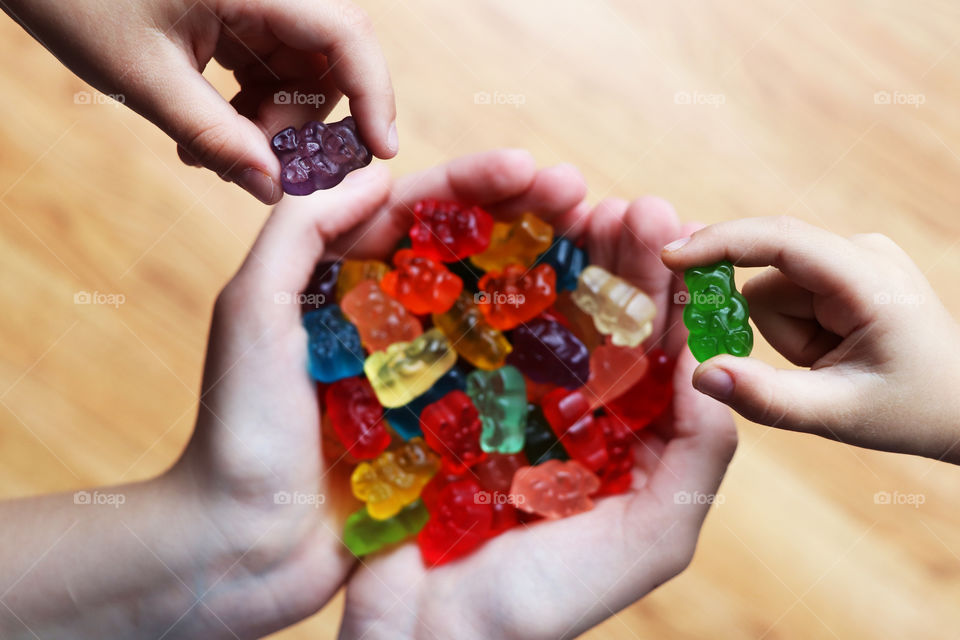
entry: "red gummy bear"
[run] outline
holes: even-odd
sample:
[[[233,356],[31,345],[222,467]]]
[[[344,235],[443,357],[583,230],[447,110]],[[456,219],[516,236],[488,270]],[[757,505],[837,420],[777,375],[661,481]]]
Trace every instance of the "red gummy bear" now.
[[[464,556],[479,546],[490,537],[493,518],[493,507],[477,499],[480,488],[477,482],[470,478],[463,478],[446,484],[429,499],[430,518],[418,535],[418,543],[424,562],[427,566],[437,566]]]
[[[449,467],[456,469],[472,466],[484,458],[486,453],[480,448],[480,435],[482,427],[478,411],[467,394],[457,389],[445,395],[437,401],[423,408],[420,418],[425,440],[430,447],[444,458]]]
[[[593,505],[590,496],[596,492],[600,485],[596,475],[576,461],[550,460],[542,464],[518,470],[512,483],[511,494],[519,509],[554,519],[565,517],[591,509]]]
[[[412,248],[415,252],[441,262],[454,262],[485,250],[489,244],[493,227],[493,217],[478,206],[469,207],[455,202],[444,202],[431,199],[426,199],[417,203],[414,208],[415,221],[410,230]]]
[[[572,458],[580,462],[590,470],[596,471],[602,468],[608,461],[608,454],[601,426],[597,424],[593,416],[591,402],[581,390],[568,390],[564,388],[558,388],[544,395],[541,407],[544,415],[563,446]]]
[[[509,455],[499,454],[491,454],[483,461],[474,466],[471,470],[475,475],[482,491],[477,497],[492,504],[493,512],[493,519],[491,527],[491,534],[498,534],[518,524],[518,516],[516,507],[510,493],[513,478],[517,470],[529,464],[523,452]]]
[[[635,431],[642,429],[662,415],[670,405],[673,395],[673,374],[676,360],[667,355],[661,348],[650,349],[647,355],[649,366],[644,377],[622,395],[608,402],[606,407],[610,413],[629,425]]]
[[[594,419],[600,426],[605,439],[608,456],[608,462],[598,472],[600,483],[599,495],[612,495],[626,492],[630,489],[632,482],[632,475],[631,470],[634,463],[634,457],[632,445],[638,441],[630,427],[618,418],[609,416],[599,416]]]
[[[395,254],[393,260],[396,269],[387,273],[382,279],[380,285],[386,292],[414,314],[443,313],[450,309],[463,287],[462,279],[450,272],[442,263],[408,249],[402,249]]]
[[[532,319],[551,306],[556,298],[556,273],[550,265],[542,264],[530,269],[518,264],[507,265],[503,272],[491,272],[486,274],[479,280],[478,287],[482,293],[477,296],[478,304],[489,324],[500,330],[508,330]]]
[[[368,380],[361,375],[336,381],[328,386],[325,393],[325,400],[330,423],[339,440],[350,455],[359,460],[367,460],[375,458],[389,446],[392,439],[383,419],[383,409],[378,401]]]

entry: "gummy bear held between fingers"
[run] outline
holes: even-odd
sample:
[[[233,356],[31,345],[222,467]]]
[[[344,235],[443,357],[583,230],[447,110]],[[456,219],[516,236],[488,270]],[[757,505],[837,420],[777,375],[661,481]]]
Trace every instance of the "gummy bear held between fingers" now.
[[[329,189],[340,183],[350,172],[370,164],[373,156],[360,138],[353,117],[349,116],[341,121],[327,124],[313,121],[307,123],[300,130],[290,127],[276,134],[272,140],[271,147],[281,163],[281,184],[285,193],[299,196],[308,195],[318,190]]]
[[[727,259],[712,265],[688,269],[683,276],[689,292],[689,298],[683,315],[684,323],[689,331],[688,346],[699,363],[719,354],[729,354],[746,358],[750,353],[753,345],[753,332],[749,322],[749,308],[746,300],[735,287],[733,265]]]

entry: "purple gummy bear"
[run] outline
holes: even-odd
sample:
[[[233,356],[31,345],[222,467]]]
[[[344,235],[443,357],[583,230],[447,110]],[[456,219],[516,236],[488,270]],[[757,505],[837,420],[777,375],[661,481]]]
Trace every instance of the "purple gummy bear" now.
[[[309,121],[299,132],[292,126],[275,135],[271,145],[281,164],[281,182],[285,192],[292,195],[307,195],[317,190],[332,188],[341,182],[349,172],[365,166],[371,162],[372,156],[369,150],[360,139],[353,117],[349,116],[339,122],[327,124]]]
[[[506,361],[516,367],[529,378],[540,383],[551,383],[569,389],[575,389],[585,385],[589,377],[590,354],[586,346],[568,329],[554,320],[539,317],[521,325],[511,332],[510,339],[513,349]]]

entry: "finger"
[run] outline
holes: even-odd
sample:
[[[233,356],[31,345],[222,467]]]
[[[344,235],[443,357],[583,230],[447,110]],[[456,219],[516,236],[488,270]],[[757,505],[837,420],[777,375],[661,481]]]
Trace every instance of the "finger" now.
[[[394,93],[386,62],[374,32],[372,21],[362,9],[344,0],[328,0],[324,2],[309,0],[272,0],[265,4],[264,15],[266,22],[277,38],[289,46],[302,51],[324,53],[328,60],[328,66],[337,86],[350,100],[351,113],[357,121],[361,136],[376,156],[383,158],[392,158],[398,150]]]
[[[565,214],[582,202],[587,190],[586,182],[580,171],[571,164],[561,164],[538,171],[529,188],[521,194],[507,199],[489,208],[489,212],[500,220],[512,220],[527,212],[532,212],[545,221],[553,224],[556,219]]]
[[[310,207],[305,207],[299,202],[289,205],[287,199],[275,208],[251,250],[249,255],[231,284],[256,299],[273,302],[278,294],[289,294],[295,297],[306,285],[329,240],[375,213],[386,201],[389,193],[390,177],[388,169],[381,165],[373,165],[352,173],[337,187],[307,196]],[[291,315],[299,316],[299,305],[283,305]],[[255,311],[280,305],[247,305]]]
[[[579,240],[584,234],[589,227],[590,217],[592,209],[591,205],[587,201],[582,201],[569,210],[559,215],[553,219],[553,223],[556,233],[567,237],[573,240]]]
[[[615,272],[637,287],[653,300],[657,310],[654,322],[653,336],[659,338],[667,323],[669,309],[672,272],[665,268],[660,258],[660,248],[679,235],[680,223],[672,204],[660,198],[647,196],[631,202],[623,217],[623,224],[619,239]]]
[[[703,363],[694,371],[693,386],[703,393],[723,402],[751,421],[784,429],[813,433],[827,437],[836,437],[836,432],[856,417],[848,415],[850,406],[857,406],[857,392],[854,385],[834,373],[823,370],[789,370],[777,369],[754,358],[740,358],[722,354]]]
[[[396,195],[381,214],[343,236],[330,248],[337,253],[364,256],[382,255],[392,248],[408,233],[413,221],[413,208],[418,201],[428,197],[443,200],[453,200],[486,206],[517,196],[527,190],[535,179],[536,169],[534,159],[528,152],[520,150],[497,150],[471,155],[456,159],[444,165],[398,180],[394,191]]]
[[[130,106],[156,124],[177,142],[189,164],[208,167],[225,180],[234,182],[265,203],[272,204],[283,195],[278,180],[280,168],[278,161],[270,149],[266,136],[254,123],[240,115],[203,77],[178,50],[159,50],[153,60],[154,64],[137,77],[129,99]]]
[[[683,322],[684,305],[679,302],[688,298],[677,294],[686,291],[686,286],[681,275],[673,273],[671,283],[670,312],[667,319],[666,332],[661,341],[661,346],[670,356],[675,357],[684,349],[688,338],[688,331]],[[687,237],[703,228],[704,224],[697,222],[683,223],[680,229],[678,237]]]
[[[692,267],[707,265],[726,258],[739,266],[774,266],[796,283],[812,292],[827,295],[856,290],[860,286],[853,274],[863,273],[863,263],[861,253],[853,243],[835,234],[789,217],[768,217],[734,220],[709,226],[691,236],[664,247],[662,258],[667,267],[675,271],[683,271]]]
[[[743,293],[749,303],[750,315],[758,329],[770,345],[795,365],[808,367],[839,345],[842,339],[837,335],[824,329],[815,316],[813,294],[792,282],[783,274],[775,269],[770,269],[748,281],[743,288]]]
[[[590,217],[587,230],[587,246],[591,264],[598,266],[608,271],[616,270],[616,249],[623,226],[623,218],[629,205],[626,200],[619,198],[606,198],[596,205]]]

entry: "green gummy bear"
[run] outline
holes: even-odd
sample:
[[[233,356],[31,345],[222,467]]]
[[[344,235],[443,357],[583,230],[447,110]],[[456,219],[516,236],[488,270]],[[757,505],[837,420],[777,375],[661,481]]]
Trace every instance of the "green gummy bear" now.
[[[510,364],[491,371],[477,369],[468,375],[466,381],[466,392],[473,402],[478,411],[482,426],[480,441],[481,449],[488,453],[515,454],[524,449],[527,412],[526,383],[521,372]]]
[[[683,315],[684,323],[689,331],[688,344],[697,361],[702,362],[716,355],[725,353],[742,357],[749,356],[753,345],[753,332],[749,322],[749,309],[746,299],[735,289],[733,265],[727,259],[712,265],[688,269],[683,276],[689,292],[689,298]]]
[[[385,520],[378,520],[371,517],[365,507],[351,514],[345,522],[343,540],[348,549],[357,556],[363,556],[377,551],[384,547],[402,540],[419,532],[429,519],[429,514],[422,501],[418,499],[405,507],[394,516]]]

